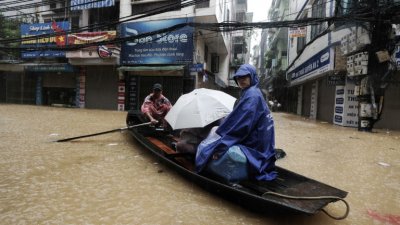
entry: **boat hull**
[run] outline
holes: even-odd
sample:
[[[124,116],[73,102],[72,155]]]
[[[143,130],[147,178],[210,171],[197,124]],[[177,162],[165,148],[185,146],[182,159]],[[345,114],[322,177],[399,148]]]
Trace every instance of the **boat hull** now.
[[[292,199],[270,194],[272,192],[292,196],[306,196],[310,197],[323,196],[334,196],[338,198],[346,198],[347,192],[309,178],[277,166],[278,178],[273,181],[268,182],[250,181],[241,182],[237,184],[227,183],[209,174],[199,174],[194,171],[194,164],[192,160],[175,152],[171,144],[174,140],[171,134],[164,131],[160,131],[150,127],[142,127],[129,130],[130,134],[142,145],[153,153],[164,163],[187,179],[209,191],[236,203],[249,210],[265,213],[298,213],[311,215],[318,212],[329,203],[339,200],[334,198],[309,200],[299,199]]]

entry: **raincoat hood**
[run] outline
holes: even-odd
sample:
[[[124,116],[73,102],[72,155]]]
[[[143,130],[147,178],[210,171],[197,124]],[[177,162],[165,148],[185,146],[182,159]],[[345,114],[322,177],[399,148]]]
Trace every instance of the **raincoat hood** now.
[[[245,64],[241,65],[233,77],[236,83],[237,83],[236,80],[237,77],[241,77],[243,76],[250,75],[251,79],[251,86],[255,86],[259,83],[259,79],[257,74],[256,72],[256,68],[253,66],[249,64]]]

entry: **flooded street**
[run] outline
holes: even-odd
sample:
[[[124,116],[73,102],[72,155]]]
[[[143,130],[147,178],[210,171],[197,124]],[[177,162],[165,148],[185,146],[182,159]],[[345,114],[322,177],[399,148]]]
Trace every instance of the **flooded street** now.
[[[95,133],[125,127],[126,112],[29,106],[25,105],[0,105],[0,224],[272,224],[302,224],[307,225],[352,224],[400,224],[400,132],[381,130],[371,133],[359,132],[353,128],[346,128],[309,120],[286,113],[274,113],[276,132],[276,147],[284,149],[288,156],[277,161],[277,165],[349,192],[346,199],[351,207],[350,214],[345,220],[337,221],[330,218],[321,212],[313,216],[300,215],[268,216],[253,213],[207,192],[186,180],[169,168],[159,163],[156,157],[149,153],[127,134],[118,132],[66,142],[57,143],[53,140]],[[336,203],[327,207],[328,211],[338,216],[344,213],[344,204]]]

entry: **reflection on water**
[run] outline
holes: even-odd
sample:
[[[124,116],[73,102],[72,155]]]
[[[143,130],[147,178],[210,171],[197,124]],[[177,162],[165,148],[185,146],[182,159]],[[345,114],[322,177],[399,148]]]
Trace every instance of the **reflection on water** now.
[[[290,215],[278,216],[264,216],[247,211],[240,207],[215,196],[189,182],[162,164],[125,133],[114,133],[62,143],[51,142],[57,139],[93,133],[124,127],[125,112],[57,108],[14,105],[0,105],[0,218],[1,224],[386,224],[391,224],[395,220],[384,221],[385,216],[400,216],[400,206],[400,132],[382,131],[375,133],[363,133],[351,128],[344,128],[303,119],[292,115],[280,113],[274,113],[277,147],[286,150],[287,157],[278,161],[278,165],[350,192],[347,199],[351,206],[350,216],[345,221],[335,221],[320,213],[311,217]],[[339,203],[328,207],[332,213],[339,214],[343,212],[343,206]]]

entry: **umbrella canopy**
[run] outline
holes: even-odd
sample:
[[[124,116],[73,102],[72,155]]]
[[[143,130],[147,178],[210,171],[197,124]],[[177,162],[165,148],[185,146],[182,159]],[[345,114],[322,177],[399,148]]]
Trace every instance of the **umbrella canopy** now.
[[[194,128],[204,127],[209,124],[228,115],[232,110],[236,99],[230,95],[220,91],[203,88],[199,89],[196,89],[191,92],[180,97],[165,117],[166,121],[170,124],[173,129]]]

